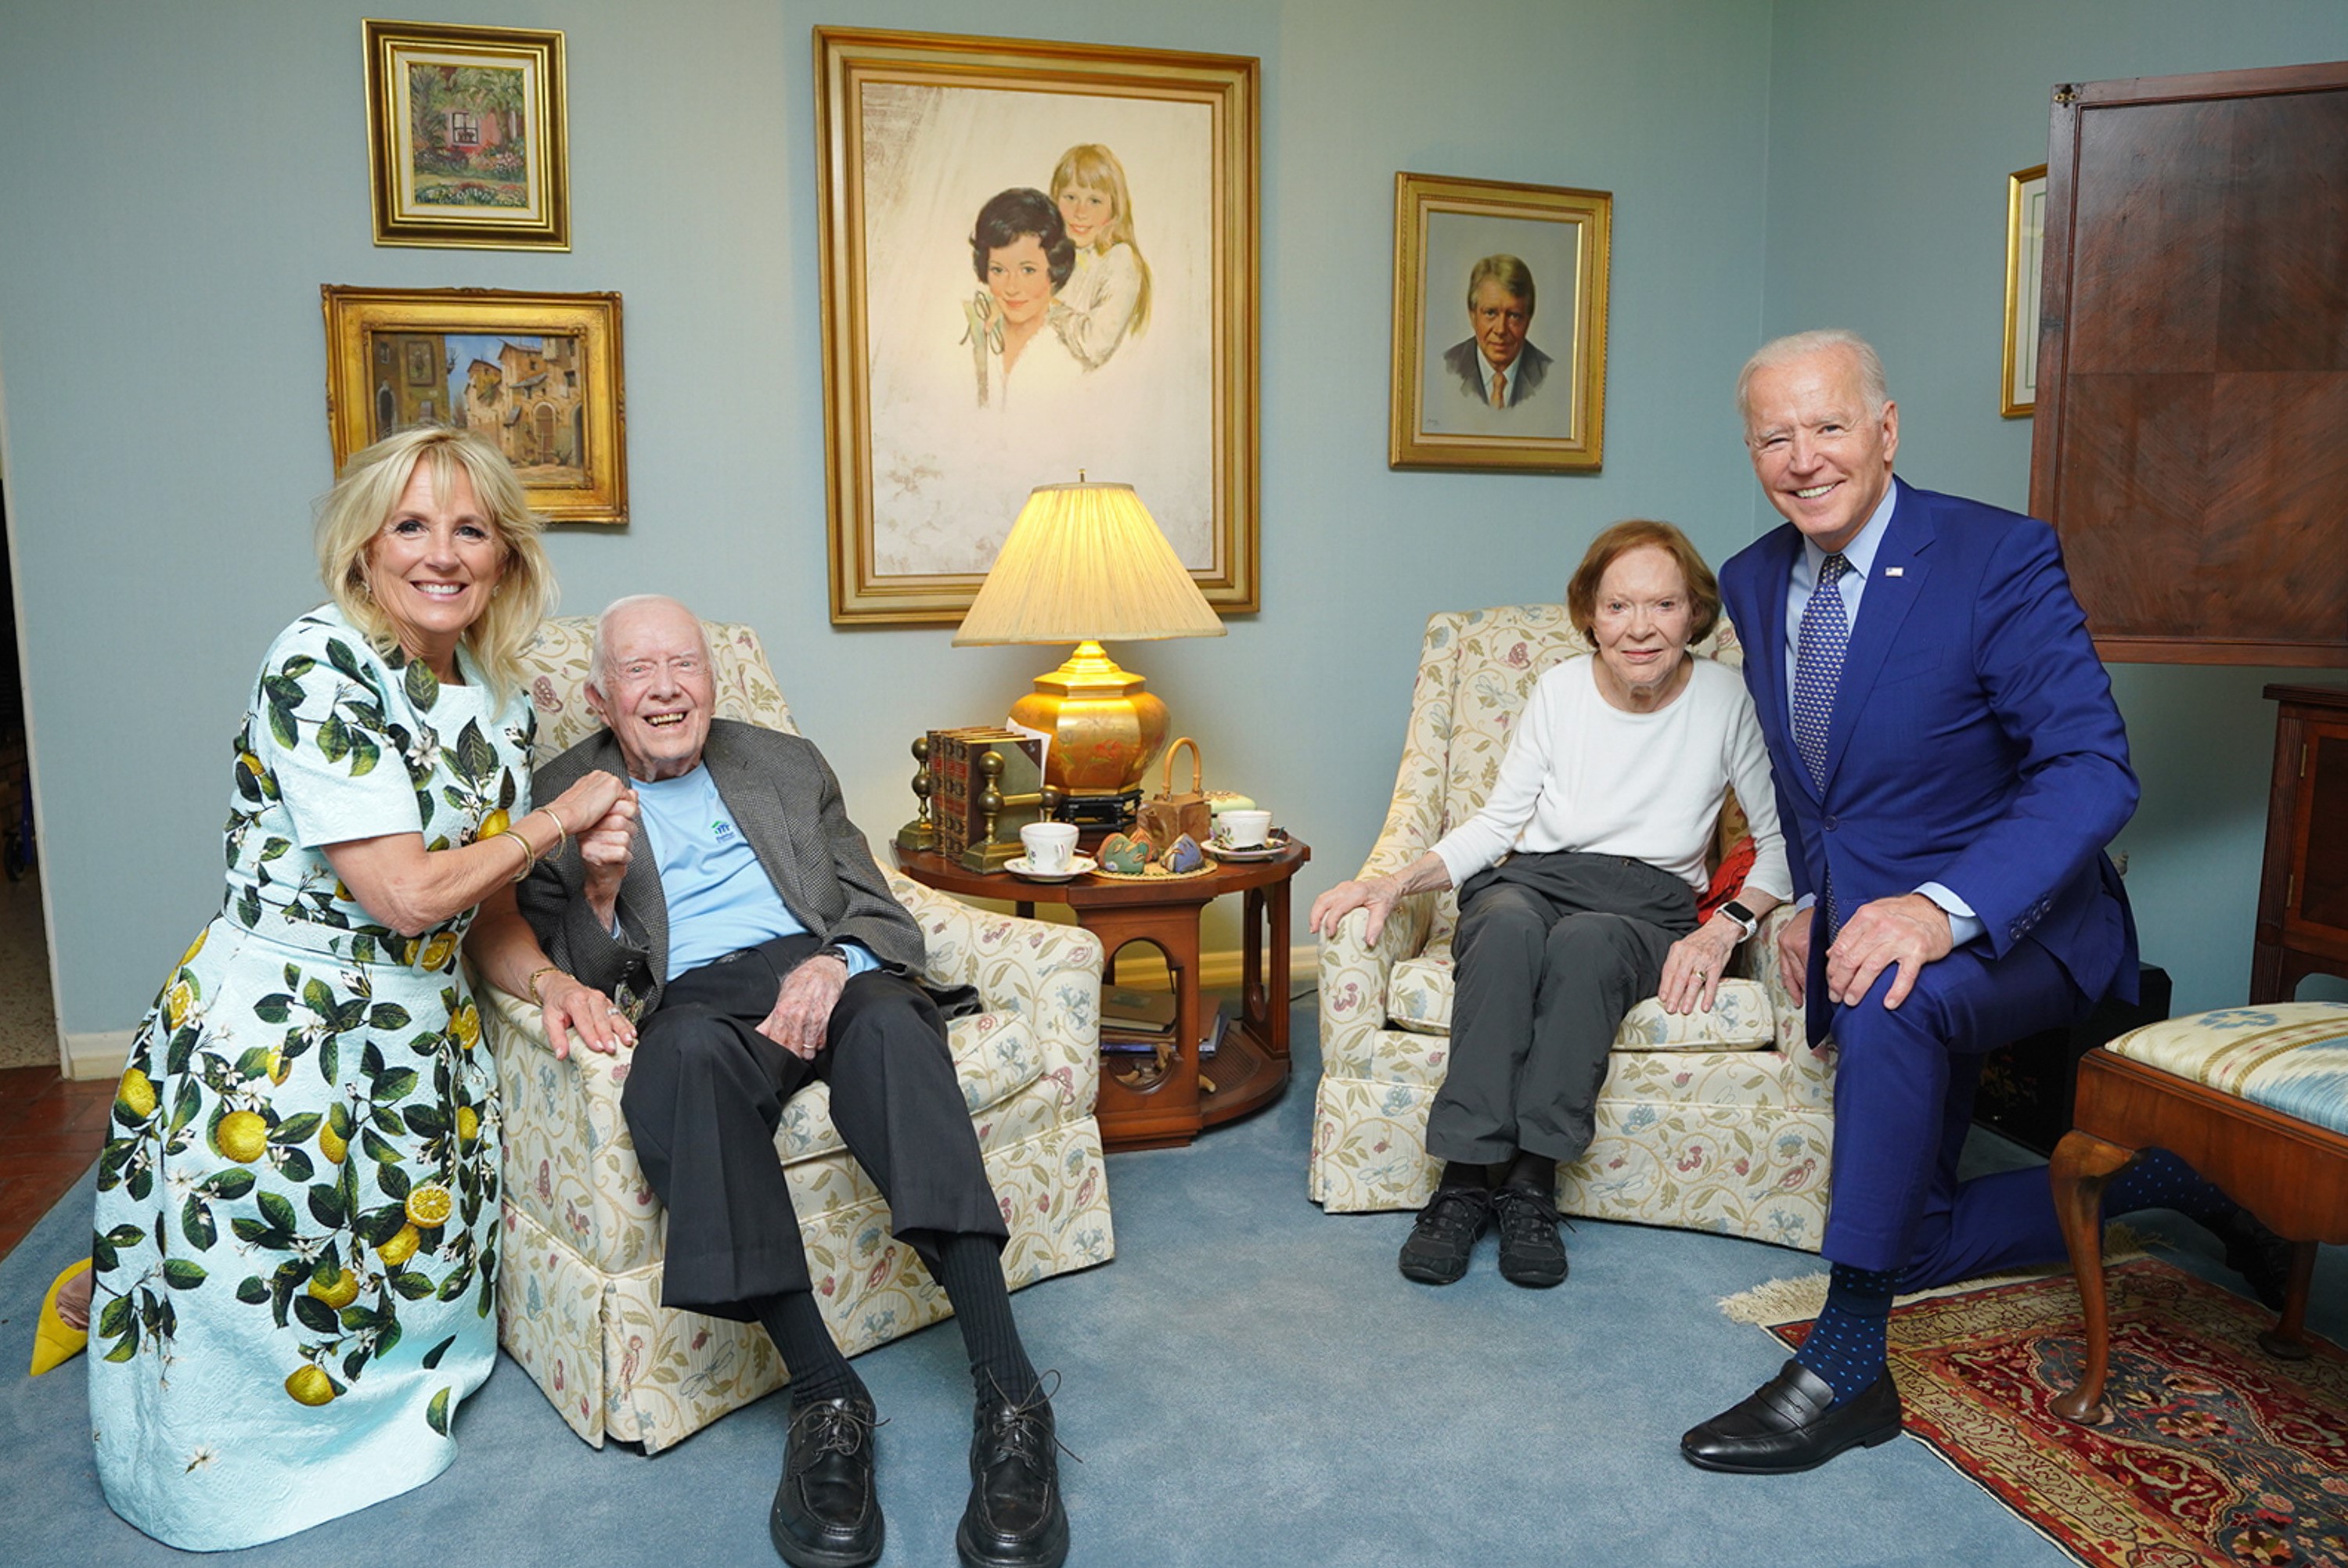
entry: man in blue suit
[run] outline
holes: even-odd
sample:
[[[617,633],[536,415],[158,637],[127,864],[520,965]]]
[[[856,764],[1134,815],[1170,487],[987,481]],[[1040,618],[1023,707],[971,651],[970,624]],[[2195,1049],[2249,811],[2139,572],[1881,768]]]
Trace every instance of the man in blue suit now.
[[[1720,573],[1724,599],[1749,649],[1744,668],[1770,752],[1797,897],[1810,902],[1780,936],[1779,961],[1815,1043],[1831,1036],[1838,1047],[1832,1201],[1822,1249],[1833,1266],[1827,1307],[1800,1351],[1767,1386],[1684,1435],[1683,1454],[1701,1467],[1756,1474],[1803,1470],[1900,1431],[1900,1403],[1885,1362],[1885,1326],[1893,1293],[2063,1257],[2065,1251],[2043,1168],[1956,1181],[1983,1054],[2016,1038],[2074,1022],[2107,993],[2134,1000],[2138,975],[2135,926],[2116,873],[2104,851],[2138,800],[2124,730],[2049,526],[1893,478],[1900,425],[1876,352],[1852,333],[1801,333],[1764,346],[1741,374],[1737,392],[1756,477],[1787,523],[1733,558]],[[2171,1206],[2208,1224],[2261,1287],[2279,1285],[2281,1260],[2249,1217],[2169,1154],[2108,1188],[2106,1212]]]

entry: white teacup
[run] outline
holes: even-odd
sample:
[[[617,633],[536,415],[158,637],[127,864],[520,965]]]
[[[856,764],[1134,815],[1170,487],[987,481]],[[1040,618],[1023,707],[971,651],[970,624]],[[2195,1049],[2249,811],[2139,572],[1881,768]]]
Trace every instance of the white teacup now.
[[[1222,835],[1227,845],[1233,848],[1250,848],[1261,845],[1266,841],[1271,825],[1271,812],[1259,809],[1236,809],[1224,812],[1220,817]]]
[[[1022,826],[1020,833],[1030,869],[1041,875],[1060,875],[1072,870],[1079,830],[1074,823],[1039,822]]]

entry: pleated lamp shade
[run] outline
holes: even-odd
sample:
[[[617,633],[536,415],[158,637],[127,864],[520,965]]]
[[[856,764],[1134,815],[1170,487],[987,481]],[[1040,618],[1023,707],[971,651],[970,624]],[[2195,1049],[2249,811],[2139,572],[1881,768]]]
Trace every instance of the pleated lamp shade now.
[[[1055,735],[1045,769],[1046,781],[1068,794],[1067,816],[1081,823],[1120,825],[1133,815],[1144,774],[1164,744],[1169,721],[1164,702],[1143,690],[1144,678],[1117,666],[1100,642],[1223,635],[1225,628],[1133,489],[1123,484],[1080,483],[1037,487],[1024,507],[953,641],[956,646],[1069,642],[1079,645],[1063,666],[1035,679],[1035,689],[1011,710],[1014,722]]]

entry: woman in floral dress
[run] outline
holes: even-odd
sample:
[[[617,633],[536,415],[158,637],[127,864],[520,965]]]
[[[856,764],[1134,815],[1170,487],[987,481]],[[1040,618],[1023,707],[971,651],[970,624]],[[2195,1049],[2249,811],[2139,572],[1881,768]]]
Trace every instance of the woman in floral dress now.
[[[478,436],[429,427],[393,436],[357,455],[321,508],[317,548],[332,601],[298,618],[269,649],[235,744],[223,907],[180,960],[135,1037],[98,1172],[91,1302],[91,1402],[98,1468],[110,1505],[143,1532],[182,1549],[232,1549],[274,1539],[418,1486],[448,1466],[456,1407],[489,1375],[495,1354],[499,1138],[494,1069],[459,958],[460,943],[486,979],[541,1000],[552,1039],[609,1049],[630,1037],[605,998],[551,968],[514,908],[510,885],[539,856],[633,804],[601,774],[533,810],[527,770],[533,725],[518,664],[554,591],[535,519],[510,465]]]

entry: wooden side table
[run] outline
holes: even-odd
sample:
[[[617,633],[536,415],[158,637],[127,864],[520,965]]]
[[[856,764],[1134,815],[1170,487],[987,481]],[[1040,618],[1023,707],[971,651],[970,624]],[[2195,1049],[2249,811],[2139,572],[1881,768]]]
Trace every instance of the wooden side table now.
[[[2263,694],[2280,707],[2265,852],[2257,908],[2250,1003],[2256,1005],[2291,999],[2301,979],[2312,973],[2348,975],[2348,690],[2270,684]]]
[[[1204,876],[1134,881],[1087,875],[1062,883],[1030,883],[1006,872],[975,873],[935,854],[896,849],[900,870],[919,883],[959,897],[1013,901],[1023,917],[1032,917],[1036,903],[1066,903],[1084,927],[1100,937],[1110,958],[1132,941],[1150,942],[1163,954],[1173,980],[1179,1054],[1169,1071],[1151,1079],[1104,1061],[1097,1113],[1105,1148],[1116,1150],[1186,1145],[1201,1132],[1259,1109],[1278,1096],[1290,1076],[1290,898],[1292,879],[1310,857],[1309,846],[1292,839],[1285,852],[1265,862],[1220,862]],[[1241,1008],[1203,1074],[1198,1052],[1203,1017],[1199,981],[1201,915],[1216,897],[1243,893]]]

